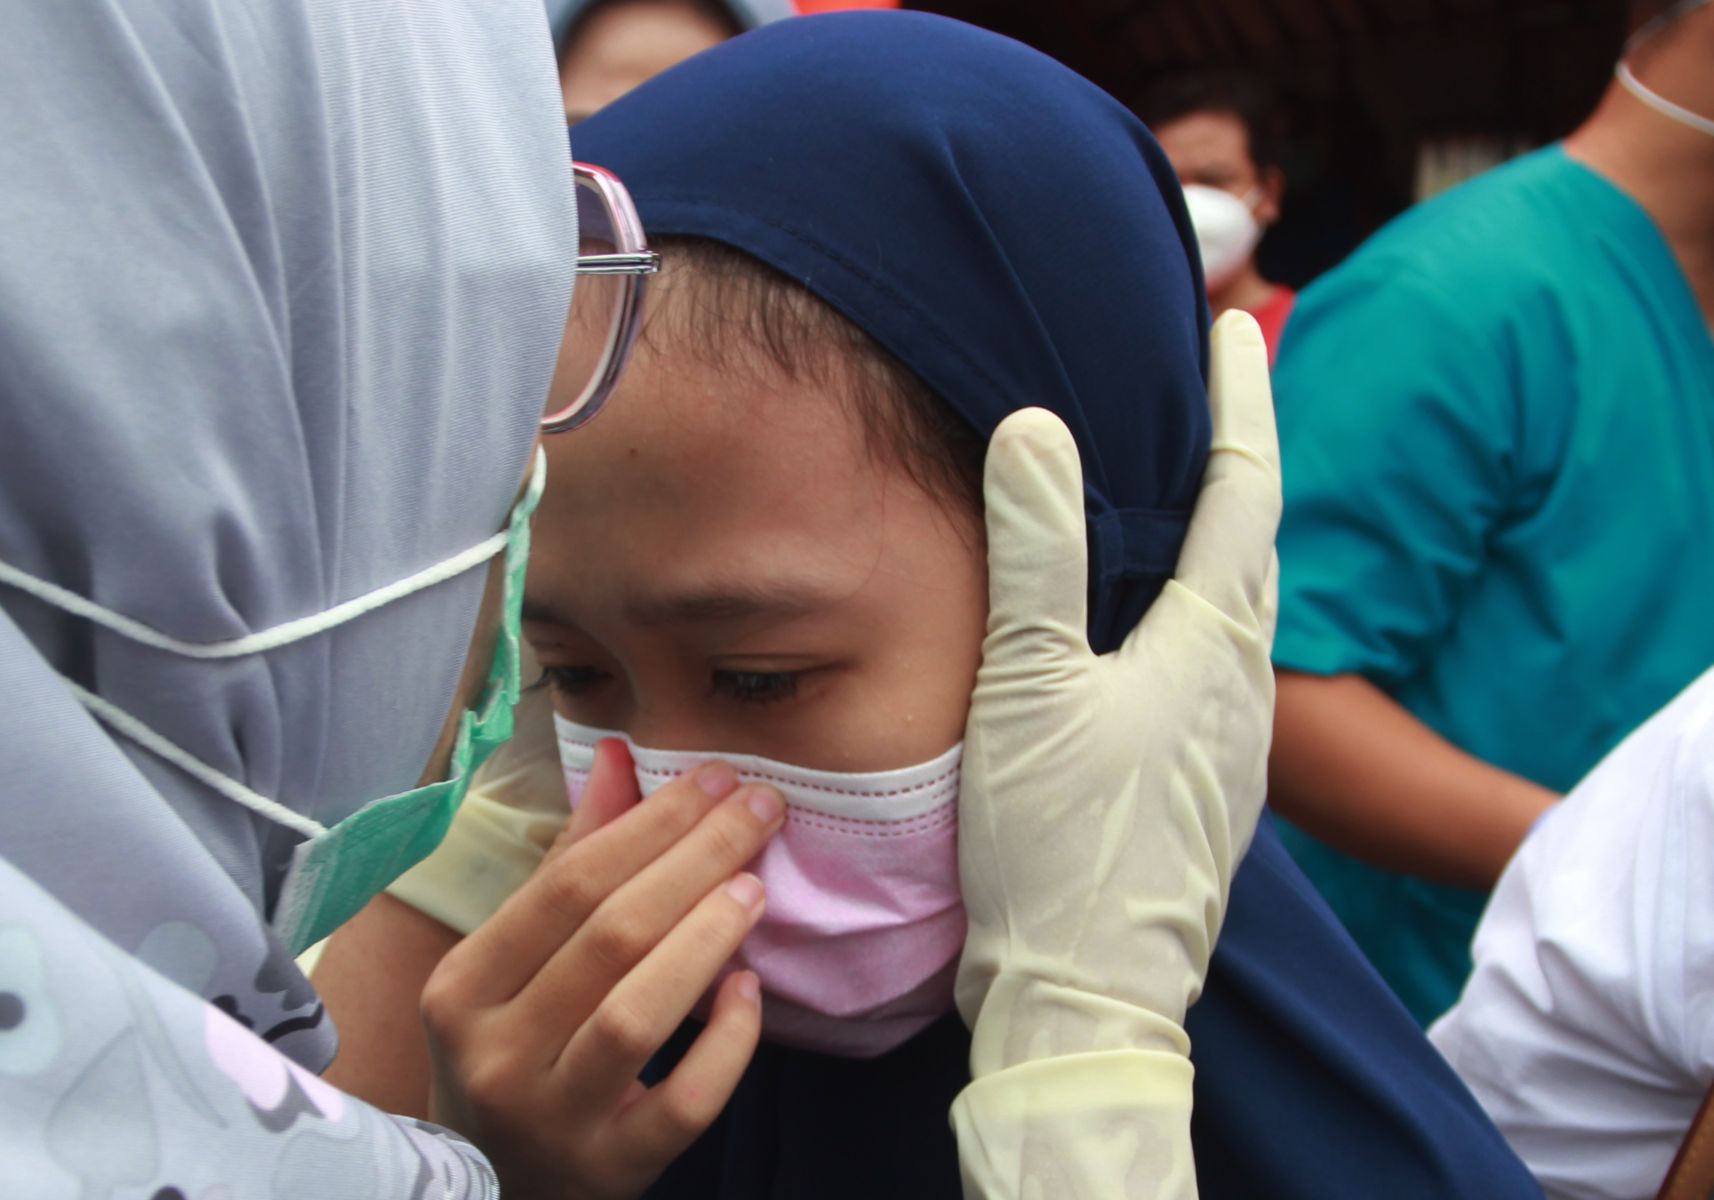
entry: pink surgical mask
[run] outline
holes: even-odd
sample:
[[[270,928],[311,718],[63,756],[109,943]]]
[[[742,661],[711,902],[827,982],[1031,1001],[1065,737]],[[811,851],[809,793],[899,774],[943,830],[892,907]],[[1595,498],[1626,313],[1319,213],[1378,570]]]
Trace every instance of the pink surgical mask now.
[[[555,728],[571,806],[577,808],[593,765],[595,745],[603,738],[618,737],[629,745],[644,796],[713,757],[732,763],[743,780],[774,785],[787,801],[786,823],[750,868],[766,885],[766,910],[726,970],[754,970],[763,989],[763,1033],[771,1041],[840,1056],[871,1057],[893,1049],[953,1008],[953,979],[967,928],[957,873],[956,821],[961,745],[922,765],[884,772],[851,774],[816,771],[750,755],[654,750],[636,746],[620,734],[579,725],[555,714]]]

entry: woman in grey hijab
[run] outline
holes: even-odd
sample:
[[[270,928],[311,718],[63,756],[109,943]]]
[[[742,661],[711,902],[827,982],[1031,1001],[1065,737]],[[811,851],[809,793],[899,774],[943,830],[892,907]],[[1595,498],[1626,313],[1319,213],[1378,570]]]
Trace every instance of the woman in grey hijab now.
[[[85,0],[12,6],[0,60],[0,413],[0,781],[0,1177],[12,1197],[334,1200],[494,1196],[496,1173],[479,1151],[444,1129],[379,1113],[316,1078],[335,1051],[333,1032],[292,951],[348,913],[435,838],[459,793],[439,780],[447,712],[460,713],[454,765],[501,734],[505,677],[492,674],[478,721],[458,694],[489,562],[502,552],[512,598],[539,471],[519,497],[566,317],[578,240],[569,167],[540,0]],[[1201,601],[1151,631],[1149,647],[1221,644],[1162,699],[1235,732],[1227,764],[1179,786],[1189,758],[1168,752],[1143,775],[1127,757],[1135,733],[1092,722],[1079,738],[1035,736],[1108,676],[1023,619],[1000,630],[1011,655],[979,708],[1012,745],[1115,749],[1107,771],[1081,772],[1078,790],[1151,814],[1130,792],[1144,782],[1233,847],[1254,822],[1272,696],[1265,679],[1271,591],[1263,566],[1278,506],[1277,466],[1239,441],[1226,457],[1253,469],[1211,473],[1207,544],[1251,546],[1209,578],[1243,610],[1231,617]],[[1018,451],[1002,494],[1057,497],[1056,521],[1014,504],[1006,550],[1082,551],[1076,450],[1062,427],[1041,454]],[[979,1153],[1083,1137],[1087,1116],[1051,1129],[1017,1097],[1041,1094],[1039,1063],[997,1064],[961,1119]],[[1024,830],[1062,764],[996,754],[1003,791],[965,789],[988,827]],[[982,1009],[987,1028],[1040,1028],[1002,954],[981,964],[1005,1004]],[[1231,408],[1272,445],[1264,375]],[[348,885],[319,858],[329,845],[365,869]],[[1059,705],[1034,703],[1040,681],[1060,681]],[[1142,679],[1150,656],[1110,665]]]
[[[315,1079],[335,1052],[334,1032],[284,940],[272,927],[295,842],[420,779],[454,699],[492,558],[525,477],[569,299],[577,243],[571,181],[541,0],[393,4],[355,0],[89,0],[10,6],[0,65],[0,412],[0,781],[0,1169],[7,1197],[401,1197],[492,1194],[493,1171],[455,1135],[372,1111]],[[359,615],[335,607],[439,565],[445,577]],[[252,637],[317,613],[328,628],[309,636]]]

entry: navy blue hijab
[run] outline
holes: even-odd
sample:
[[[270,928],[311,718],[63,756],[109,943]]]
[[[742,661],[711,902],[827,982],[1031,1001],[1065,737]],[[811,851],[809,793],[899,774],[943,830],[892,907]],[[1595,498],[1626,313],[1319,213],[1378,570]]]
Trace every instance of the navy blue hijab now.
[[[652,81],[575,127],[576,157],[613,171],[627,184],[648,234],[711,238],[747,252],[802,284],[880,342],[986,437],[1009,412],[1032,405],[1050,408],[1070,426],[1082,452],[1091,535],[1091,633],[1098,651],[1117,647],[1172,571],[1206,458],[1210,432],[1205,388],[1208,321],[1194,239],[1171,166],[1142,124],[1096,86],[1020,44],[927,15],[870,12],[785,21],[736,39]]]
[[[1171,572],[1208,450],[1206,306],[1193,238],[1171,168],[1139,122],[1093,85],[1026,47],[954,22],[912,13],[854,13],[790,20],[738,38],[662,75],[576,127],[574,151],[622,177],[650,234],[710,237],[761,259],[807,287],[890,350],[985,437],[1007,413],[1032,404],[1052,409],[1072,428],[1082,454],[1091,537],[1091,644],[1103,651],[1119,645]],[[1469,1096],[1329,915],[1264,825],[1234,884],[1230,912],[1203,997],[1189,1017],[1197,1074],[1193,1130],[1203,1197],[1508,1197],[1540,1194]],[[821,1200],[960,1196],[948,1106],[967,1079],[968,1036],[954,1014],[877,1060],[844,1060],[763,1044],[724,1116],[655,1186],[650,1197]],[[687,1027],[651,1069],[657,1079],[690,1044]]]

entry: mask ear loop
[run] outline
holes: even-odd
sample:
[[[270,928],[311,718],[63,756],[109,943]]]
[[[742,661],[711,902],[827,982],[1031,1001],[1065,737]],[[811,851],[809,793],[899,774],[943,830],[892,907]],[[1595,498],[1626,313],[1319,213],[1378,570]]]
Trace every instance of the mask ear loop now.
[[[1661,114],[1710,136],[1714,136],[1714,120],[1677,104],[1656,92],[1640,81],[1629,66],[1629,59],[1636,48],[1689,12],[1708,4],[1711,0],[1682,0],[1645,24],[1626,41],[1613,72],[1619,84],[1637,100]]]
[[[109,610],[71,591],[0,562],[0,581],[66,612],[102,626],[134,642],[191,659],[214,660],[246,656],[268,651],[330,629],[403,597],[457,576],[489,559],[505,547],[507,534],[503,531],[445,561],[323,611],[238,638],[211,643],[190,642],[165,634],[126,615]]]
[[[1710,136],[1714,136],[1714,120],[1679,105],[1649,88],[1636,78],[1624,59],[1615,66],[1615,78],[1636,99],[1663,115]]]
[[[109,701],[62,676],[63,682],[90,713],[119,734],[172,765],[224,797],[309,839],[326,833],[326,827],[208,766]]]
[[[70,614],[90,621],[137,643],[194,660],[217,660],[258,654],[298,641],[348,622],[399,599],[455,577],[494,557],[506,547],[510,534],[510,521],[508,527],[453,557],[323,611],[234,639],[204,643],[190,642],[159,631],[121,613],[114,612],[56,584],[38,578],[0,560],[0,583],[16,588]],[[538,447],[529,486],[521,505],[532,511],[545,485],[545,453]]]
[[[546,453],[538,446],[529,485],[504,530],[452,558],[322,612],[240,638],[211,643],[192,643],[178,639],[96,604],[72,592],[0,562],[0,581],[142,644],[195,659],[220,659],[254,654],[313,635],[468,570],[506,549],[514,525],[530,518],[545,488]],[[328,828],[203,763],[123,709],[62,675],[62,680],[78,701],[95,717],[116,732],[235,803],[308,838],[326,833]]]

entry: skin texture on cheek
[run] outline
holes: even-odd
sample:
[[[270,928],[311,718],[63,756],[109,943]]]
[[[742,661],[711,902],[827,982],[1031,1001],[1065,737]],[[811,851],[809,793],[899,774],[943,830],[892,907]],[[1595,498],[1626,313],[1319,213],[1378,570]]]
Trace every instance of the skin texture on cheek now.
[[[761,366],[720,375],[666,348],[642,347],[600,419],[569,436],[548,439],[551,482],[537,517],[526,629],[545,667],[590,666],[607,678],[555,701],[563,713],[585,723],[620,730],[651,747],[756,754],[825,770],[872,771],[926,762],[961,738],[986,618],[985,558],[975,520],[922,491],[902,469],[869,455],[858,423],[839,397]],[[792,693],[758,700],[758,681],[794,674]]]

